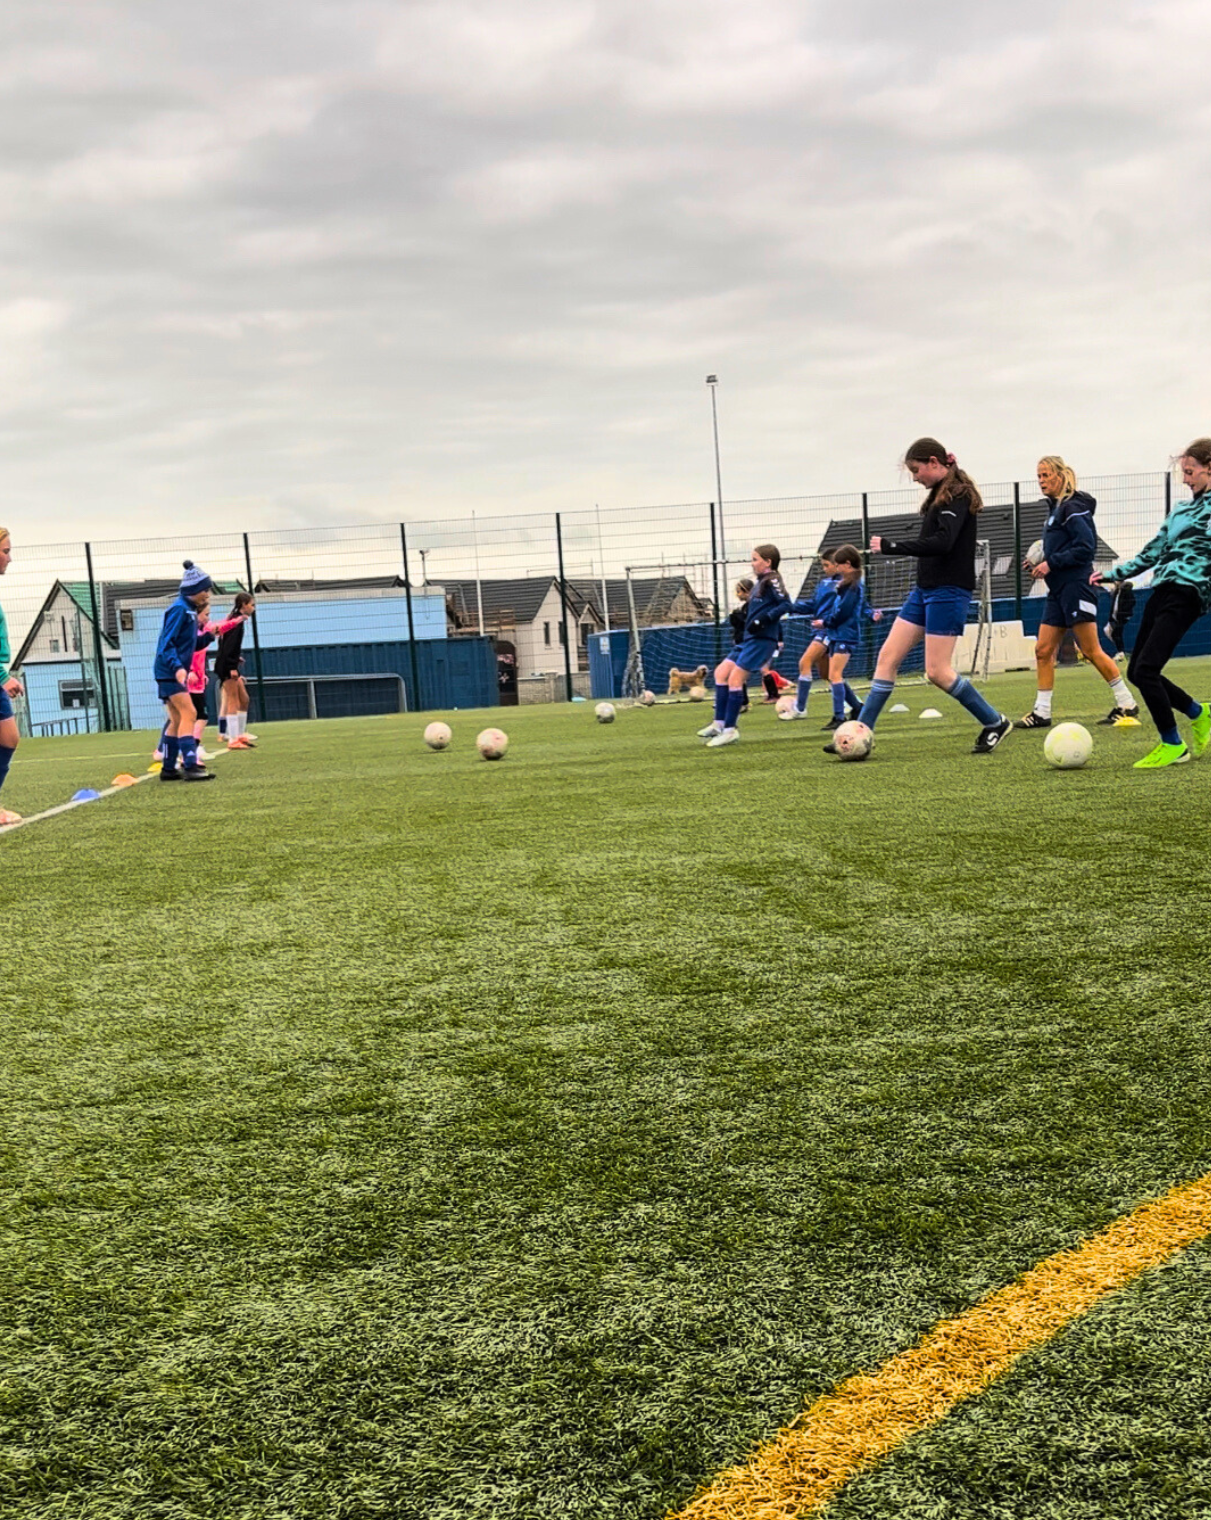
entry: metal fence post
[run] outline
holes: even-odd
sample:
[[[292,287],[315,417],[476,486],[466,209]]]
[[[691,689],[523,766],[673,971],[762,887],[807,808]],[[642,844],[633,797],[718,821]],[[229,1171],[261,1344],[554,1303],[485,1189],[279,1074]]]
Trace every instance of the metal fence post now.
[[[566,693],[566,699],[571,702],[574,692],[571,664],[570,637],[568,625],[568,599],[564,565],[561,519],[561,514],[555,513],[555,519],[560,593],[561,599],[561,623],[563,635]]]
[[[90,543],[86,542],[85,548],[91,607],[95,658],[97,662],[97,677],[102,731],[108,732],[111,728],[111,719],[108,696],[107,666],[104,657],[97,592]]]
[[[1172,501],[1172,474],[1170,470],[1167,470],[1164,475],[1164,514],[1167,518],[1170,514]]]
[[[1023,553],[1022,544],[1020,500],[1020,483],[1015,481],[1013,491],[1013,526],[1015,573],[1015,619],[1021,622],[1023,591],[1022,568]]]
[[[864,491],[861,495],[861,532],[862,536],[861,549],[863,556],[868,555],[870,542],[869,506],[868,493]]]
[[[722,658],[722,642],[720,608],[720,589],[717,533],[716,528],[715,503],[711,502],[710,510],[711,553],[715,632],[715,659],[718,664]]]
[[[419,681],[411,581],[410,576],[408,548],[405,525],[400,523],[401,545],[404,569],[404,581],[406,597],[406,608],[409,642],[410,667],[412,678],[412,699],[409,710],[420,711],[422,706],[419,688]]]
[[[265,699],[262,657],[255,615],[251,620],[254,647],[257,665],[256,680],[259,709],[259,721],[267,721],[267,711]],[[254,581],[250,554],[249,535],[245,532],[242,536],[249,593],[254,594]]]

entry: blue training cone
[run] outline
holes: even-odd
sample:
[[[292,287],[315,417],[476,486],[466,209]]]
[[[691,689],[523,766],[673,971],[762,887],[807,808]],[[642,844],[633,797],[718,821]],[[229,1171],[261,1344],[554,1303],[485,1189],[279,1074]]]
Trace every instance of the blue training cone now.
[[[84,802],[98,799],[100,795],[99,791],[89,788],[83,788],[76,792],[71,800],[80,802]]]

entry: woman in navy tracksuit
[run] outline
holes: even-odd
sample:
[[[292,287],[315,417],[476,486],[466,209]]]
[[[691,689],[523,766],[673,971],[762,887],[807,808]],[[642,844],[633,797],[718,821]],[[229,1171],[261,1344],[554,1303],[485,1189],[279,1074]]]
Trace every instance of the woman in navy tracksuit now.
[[[1014,725],[1020,729],[1048,728],[1051,724],[1056,662],[1065,631],[1070,628],[1082,654],[1110,686],[1114,703],[1104,725],[1138,717],[1138,707],[1113,660],[1102,650],[1097,633],[1097,593],[1089,583],[1094,569],[1096,535],[1093,520],[1097,500],[1077,488],[1075,472],[1058,456],[1046,456],[1039,461],[1036,474],[1048,509],[1043,535],[1043,560],[1037,564],[1023,563],[1035,579],[1045,579],[1047,594],[1036,644],[1037,690],[1032,711]]]
[[[708,741],[708,747],[719,747],[736,742],[739,737],[737,722],[749,677],[771,662],[777,651],[781,619],[790,608],[791,602],[778,571],[780,552],[776,546],[767,543],[753,550],[751,560],[755,583],[748,599],[743,641],[715,670],[715,719],[697,735]]]

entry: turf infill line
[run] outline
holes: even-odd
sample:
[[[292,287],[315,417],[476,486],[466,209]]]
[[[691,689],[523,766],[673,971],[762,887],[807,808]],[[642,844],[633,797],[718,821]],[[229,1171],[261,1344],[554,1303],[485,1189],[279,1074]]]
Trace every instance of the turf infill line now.
[[[1146,1204],[1075,1249],[1058,1253],[962,1314],[939,1324],[917,1346],[893,1358],[874,1373],[855,1375],[815,1402],[742,1465],[728,1470],[669,1520],[790,1520],[819,1510],[850,1480],[876,1464],[913,1435],[941,1421],[959,1403],[983,1391],[1026,1352],[1041,1345],[1100,1301],[1211,1232],[1211,1179],[1211,1174]]]

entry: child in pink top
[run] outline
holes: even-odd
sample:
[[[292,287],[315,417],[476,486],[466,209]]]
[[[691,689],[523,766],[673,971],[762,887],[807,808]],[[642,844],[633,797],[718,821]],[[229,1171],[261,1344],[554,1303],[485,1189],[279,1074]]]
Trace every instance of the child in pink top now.
[[[198,630],[194,655],[186,679],[186,686],[192,698],[196,716],[193,734],[199,745],[199,758],[208,758],[201,750],[201,740],[208,722],[206,706],[206,693],[208,682],[206,667],[206,652],[210,644],[218,637],[239,626],[246,620],[244,616],[236,616],[220,623],[208,620],[209,607],[207,603],[200,609]]]

